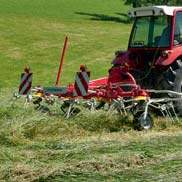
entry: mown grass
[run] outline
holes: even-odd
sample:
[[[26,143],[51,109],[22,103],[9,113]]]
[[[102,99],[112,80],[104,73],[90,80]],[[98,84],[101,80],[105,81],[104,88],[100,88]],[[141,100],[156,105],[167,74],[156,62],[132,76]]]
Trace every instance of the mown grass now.
[[[182,128],[181,121],[175,124],[170,121],[159,118],[154,120],[156,125],[152,130],[139,132],[134,130],[131,124],[132,120],[131,116],[125,117],[101,111],[96,111],[92,113],[88,112],[84,112],[79,116],[66,120],[62,117],[58,104],[57,115],[50,115],[39,111],[35,111],[31,103],[27,109],[23,109],[23,97],[15,101],[5,93],[1,96],[0,119],[1,128],[0,131],[0,143],[1,147],[0,154],[0,179],[6,181],[151,181],[180,181],[181,177],[182,157],[181,149],[182,145]]]
[[[67,120],[61,115],[59,102],[56,108],[52,107],[56,114],[51,115],[34,110],[34,106],[30,104],[27,109],[23,108],[24,98],[15,100],[12,93],[18,90],[19,78],[25,66],[30,66],[33,73],[33,85],[51,86],[55,84],[59,61],[66,34],[69,38],[61,80],[61,85],[73,82],[75,73],[81,63],[86,63],[91,73],[91,78],[106,76],[115,51],[126,48],[131,25],[125,14],[129,7],[123,5],[123,1],[119,0],[94,0],[90,1],[80,0],[14,0],[0,0],[0,69],[0,181],[96,181],[170,181],[181,181],[182,154],[181,149],[182,145],[181,118],[179,123],[173,123],[166,119],[156,118],[153,130],[139,132],[132,130],[132,116],[121,116],[101,111],[91,113],[85,110],[77,117]]]
[[[168,181],[181,181],[181,161],[182,157],[181,148],[181,132],[179,131],[174,133],[165,131],[162,136],[159,132],[154,131],[152,135],[148,133],[137,133],[132,131],[128,133],[111,133],[113,134],[104,133],[101,135],[93,137],[83,136],[81,138],[77,137],[68,141],[58,140],[43,142],[37,141],[27,145],[19,145],[15,147],[11,146],[3,146],[1,152],[1,180],[23,181],[27,180],[32,181],[98,181]]]

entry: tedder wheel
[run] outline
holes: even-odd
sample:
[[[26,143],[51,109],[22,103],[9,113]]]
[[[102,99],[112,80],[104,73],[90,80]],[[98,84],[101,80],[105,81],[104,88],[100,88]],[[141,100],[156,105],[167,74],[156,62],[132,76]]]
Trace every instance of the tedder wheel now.
[[[158,76],[157,81],[155,87],[155,89],[166,90],[170,90],[182,93],[182,60],[180,59],[178,59],[166,70],[159,75]],[[179,116],[182,116],[182,99],[177,100],[179,101],[174,101],[174,107],[176,111]],[[167,96],[172,97],[170,94]]]
[[[150,114],[147,114],[146,118],[144,118],[144,112],[139,112],[135,114],[134,117],[133,123],[134,129],[140,131],[144,130],[148,130],[152,128],[153,126],[153,120]]]

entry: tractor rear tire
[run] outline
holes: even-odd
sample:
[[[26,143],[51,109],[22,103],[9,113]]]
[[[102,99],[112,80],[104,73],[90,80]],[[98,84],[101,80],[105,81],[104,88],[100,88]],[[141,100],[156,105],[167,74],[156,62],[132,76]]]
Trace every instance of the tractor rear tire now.
[[[179,58],[179,60],[176,60],[168,69],[163,72],[161,73],[163,74],[158,75],[157,81],[155,87],[155,89],[165,90],[169,90],[181,93],[182,91],[182,62]],[[177,100],[179,101],[175,101],[173,102],[176,113],[180,116],[182,116],[182,99]],[[173,97],[172,95],[168,94],[169,97]],[[178,97],[180,97],[179,95]]]

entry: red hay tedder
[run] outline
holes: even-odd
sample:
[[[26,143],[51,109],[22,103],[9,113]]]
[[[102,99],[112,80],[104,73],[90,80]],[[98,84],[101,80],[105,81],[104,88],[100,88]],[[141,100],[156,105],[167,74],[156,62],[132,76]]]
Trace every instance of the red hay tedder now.
[[[107,106],[108,111],[117,112],[123,114],[133,113],[133,125],[135,129],[140,130],[153,128],[153,121],[150,112],[156,112],[165,117],[169,117],[173,121],[179,121],[177,117],[182,115],[182,38],[180,33],[182,30],[182,7],[155,6],[147,7],[135,8],[128,12],[128,16],[134,19],[133,27],[131,33],[127,51],[116,51],[114,60],[112,62],[112,66],[107,77],[94,80],[90,80],[90,73],[85,65],[80,65],[80,71],[76,73],[74,84],[66,86],[59,86],[60,77],[67,44],[68,38],[66,37],[57,77],[55,86],[51,87],[31,87],[32,81],[32,75],[28,67],[25,68],[25,72],[21,76],[21,81],[19,89],[19,94],[27,95],[26,101],[30,100],[31,96],[31,92],[35,91],[39,97],[32,102],[37,105],[37,109],[44,107],[41,103],[44,99],[47,104],[53,104],[55,101],[55,97],[62,101],[61,108],[66,118],[72,117],[81,111],[76,105],[80,105],[91,110],[97,110]]]

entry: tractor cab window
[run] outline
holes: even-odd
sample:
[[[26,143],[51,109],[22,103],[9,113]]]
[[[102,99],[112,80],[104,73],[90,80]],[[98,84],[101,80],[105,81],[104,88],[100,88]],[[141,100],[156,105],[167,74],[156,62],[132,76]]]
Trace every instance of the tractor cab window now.
[[[162,47],[169,47],[170,43],[171,25],[171,23],[172,17],[168,16],[152,16],[148,17],[138,17],[135,22],[133,28],[129,45],[129,47],[136,48],[145,47],[143,48]]]
[[[181,33],[182,29],[182,12],[177,12],[176,15],[175,23],[174,32],[174,40],[173,44],[176,45],[181,44],[182,42],[182,37]]]

